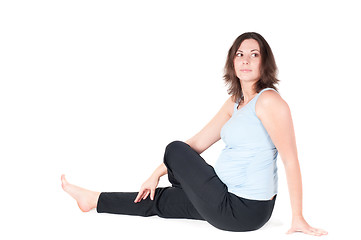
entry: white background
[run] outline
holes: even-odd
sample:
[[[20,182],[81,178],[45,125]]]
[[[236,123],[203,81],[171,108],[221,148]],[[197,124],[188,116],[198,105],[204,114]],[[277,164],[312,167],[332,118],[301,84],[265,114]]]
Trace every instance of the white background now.
[[[279,157],[279,192],[273,216],[268,224],[258,231],[247,233],[230,233],[215,229],[206,222],[186,220],[167,220],[156,217],[146,218],[80,212],[75,201],[61,190],[60,175],[65,172],[70,182],[98,191],[137,191],[142,183],[162,161],[165,146],[172,140],[186,140],[199,131],[214,115],[228,97],[222,76],[227,51],[236,37],[246,31],[256,31],[263,35],[272,47],[279,69],[279,91],[290,107],[293,117],[304,186],[304,215],[311,225],[329,230],[329,235],[323,239],[358,238],[360,208],[359,197],[360,126],[360,31],[357,23],[361,19],[356,1],[149,1],[0,1],[0,137],[1,231],[2,239],[119,239],[123,238],[148,239],[231,237],[242,239],[303,239],[314,238],[302,234],[284,235],[290,225],[291,212],[283,165]],[[224,145],[221,141],[201,155],[212,165],[215,161]],[[169,185],[165,177],[161,182],[161,186]]]

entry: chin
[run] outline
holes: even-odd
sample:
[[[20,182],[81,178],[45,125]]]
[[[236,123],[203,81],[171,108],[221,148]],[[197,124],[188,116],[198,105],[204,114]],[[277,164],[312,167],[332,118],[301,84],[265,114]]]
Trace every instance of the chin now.
[[[237,77],[241,80],[239,81],[248,82],[256,82],[260,79],[258,78],[256,78],[244,77]]]

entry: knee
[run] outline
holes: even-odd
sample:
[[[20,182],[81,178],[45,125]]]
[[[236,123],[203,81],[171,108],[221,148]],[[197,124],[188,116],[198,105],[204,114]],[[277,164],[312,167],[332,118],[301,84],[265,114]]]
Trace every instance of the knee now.
[[[185,143],[181,141],[174,141],[170,143],[169,143],[166,148],[165,153],[168,155],[181,152],[184,151],[185,148],[189,146]]]
[[[175,140],[177,141],[174,141],[168,144],[166,148],[167,153],[169,151],[178,151],[186,146],[188,146],[187,144],[181,141]]]
[[[169,162],[174,160],[178,159],[177,155],[178,156],[182,155],[187,147],[189,147],[187,144],[181,141],[174,141],[170,143],[166,147],[164,159],[164,163],[169,164]]]

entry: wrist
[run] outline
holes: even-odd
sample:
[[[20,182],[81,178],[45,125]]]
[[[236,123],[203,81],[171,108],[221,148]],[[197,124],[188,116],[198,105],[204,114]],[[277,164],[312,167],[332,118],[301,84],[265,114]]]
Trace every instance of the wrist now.
[[[149,179],[158,180],[160,179],[161,175],[158,174],[160,173],[154,172],[149,178]]]
[[[164,164],[163,162],[153,173],[150,178],[151,178],[159,180],[161,176],[165,175],[167,173],[167,169]]]

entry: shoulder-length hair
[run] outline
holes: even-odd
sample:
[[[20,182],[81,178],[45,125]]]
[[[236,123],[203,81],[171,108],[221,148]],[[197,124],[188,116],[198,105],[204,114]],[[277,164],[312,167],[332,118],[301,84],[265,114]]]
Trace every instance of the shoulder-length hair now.
[[[260,74],[260,78],[253,86],[254,90],[258,93],[265,88],[272,88],[278,90],[275,86],[280,81],[276,78],[278,71],[272,50],[267,42],[260,34],[253,32],[246,32],[241,35],[235,40],[233,44],[229,50],[226,62],[224,69],[224,80],[228,88],[228,94],[232,95],[233,100],[242,102],[244,101],[242,89],[239,78],[237,77],[234,66],[234,61],[236,53],[240,46],[243,41],[247,39],[253,39],[257,41],[259,45],[260,49],[261,59]]]

